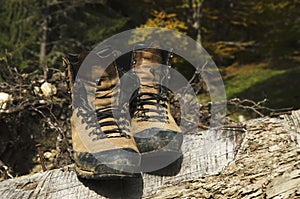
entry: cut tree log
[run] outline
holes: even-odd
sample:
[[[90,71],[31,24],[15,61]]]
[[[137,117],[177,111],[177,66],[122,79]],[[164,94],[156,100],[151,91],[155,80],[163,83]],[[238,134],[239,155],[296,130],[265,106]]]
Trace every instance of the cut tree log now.
[[[20,177],[0,182],[0,197],[8,199],[25,198],[52,198],[56,199],[71,198],[84,198],[88,199],[109,198],[224,198],[293,198],[300,197],[300,111],[294,111],[287,115],[282,115],[275,118],[266,117],[245,122],[246,128],[223,128],[203,131],[196,135],[184,135],[183,152],[183,158],[163,170],[149,174],[142,174],[136,178],[100,181],[92,180],[85,180],[77,178],[72,165],[64,168]]]

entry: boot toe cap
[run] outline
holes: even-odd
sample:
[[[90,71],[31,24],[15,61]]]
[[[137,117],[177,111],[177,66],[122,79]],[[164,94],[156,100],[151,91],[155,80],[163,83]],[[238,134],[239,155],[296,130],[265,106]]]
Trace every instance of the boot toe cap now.
[[[141,158],[139,154],[135,151],[131,149],[115,149],[111,150],[108,150],[95,153],[87,153],[89,152],[82,153],[78,153],[75,155],[76,169],[77,173],[82,177],[87,178],[101,178],[110,177],[108,178],[115,177],[129,177],[136,174],[140,173],[140,166]]]
[[[152,128],[150,129],[146,129],[134,135],[134,138],[140,152],[143,153],[151,151],[155,151],[159,150],[166,151],[179,151],[181,147],[183,139],[183,137],[182,133],[170,130],[156,128]]]

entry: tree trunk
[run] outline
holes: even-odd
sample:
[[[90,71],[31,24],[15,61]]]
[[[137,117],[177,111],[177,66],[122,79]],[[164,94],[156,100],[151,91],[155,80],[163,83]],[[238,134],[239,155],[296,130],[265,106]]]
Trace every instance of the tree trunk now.
[[[48,22],[47,17],[48,19],[48,13],[47,2],[46,2],[44,14],[44,17],[41,26],[41,33],[40,46],[40,50],[39,63],[43,70],[45,80],[47,78],[48,69],[46,61],[47,49],[47,38]]]
[[[197,0],[189,0],[188,4],[189,10],[188,22],[189,22],[194,30],[194,38],[200,45],[202,40],[201,35],[201,21],[202,11],[202,7],[204,0],[199,1]]]
[[[71,198],[84,198],[89,199],[106,198],[211,198],[295,198],[300,195],[300,150],[299,146],[300,140],[300,110],[287,115],[282,115],[276,118],[265,117],[246,122],[246,132],[241,129],[224,129],[203,131],[195,135],[185,135],[182,149],[184,154],[181,164],[180,161],[163,171],[151,174],[143,174],[137,178],[99,181],[78,179],[71,165],[63,169],[58,169],[3,181],[0,184],[0,194],[2,198],[12,199],[19,198],[52,198],[56,199]]]

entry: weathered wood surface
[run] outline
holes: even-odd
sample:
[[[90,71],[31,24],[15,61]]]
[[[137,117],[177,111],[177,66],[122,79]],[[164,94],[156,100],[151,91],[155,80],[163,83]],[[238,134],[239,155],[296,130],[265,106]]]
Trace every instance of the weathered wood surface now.
[[[262,118],[246,122],[248,132],[228,130],[212,130],[200,132],[196,135],[185,135],[184,138],[182,163],[179,162],[166,172],[151,174],[143,174],[139,177],[134,179],[126,179],[119,181],[97,181],[79,180],[73,170],[71,165],[67,168],[40,173],[29,176],[25,176],[0,182],[0,198],[10,199],[21,198],[89,198],[179,198],[293,198],[300,197],[300,150],[299,146],[300,140],[300,111],[295,111],[290,115],[284,115],[277,118]]]

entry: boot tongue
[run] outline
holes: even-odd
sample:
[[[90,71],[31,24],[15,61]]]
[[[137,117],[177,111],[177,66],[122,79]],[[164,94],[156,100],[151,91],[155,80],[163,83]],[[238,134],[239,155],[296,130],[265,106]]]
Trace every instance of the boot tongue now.
[[[166,63],[164,63],[163,51],[159,49],[149,48],[145,48],[147,49],[141,49],[134,51],[134,62],[133,69],[138,77],[139,77],[140,83],[142,85],[147,85],[152,83],[156,84],[160,84],[163,76],[164,71],[162,69],[162,65]]]
[[[162,51],[158,49],[152,49],[148,48],[150,49],[144,49],[138,50],[134,52],[134,57],[136,62],[136,66],[142,65],[146,65],[156,63],[162,63]]]
[[[78,77],[83,89],[86,93],[87,103],[91,108],[95,109],[95,104],[96,106],[101,106],[106,105],[110,103],[110,101],[101,100],[97,100],[93,103],[95,96],[99,98],[98,99],[107,94],[109,98],[112,94],[112,87],[117,84],[118,78],[118,73],[114,62],[109,65],[106,68],[103,64],[106,60],[94,52],[90,52],[83,63],[84,65],[83,70]],[[106,55],[106,59],[113,57],[115,55],[109,51],[110,53]],[[100,90],[101,92],[96,92]]]
[[[134,69],[135,74],[138,76],[139,80],[140,86],[150,86],[158,84],[162,84],[161,83],[163,72],[161,66],[161,64],[150,64],[148,65],[144,65],[136,66]]]

